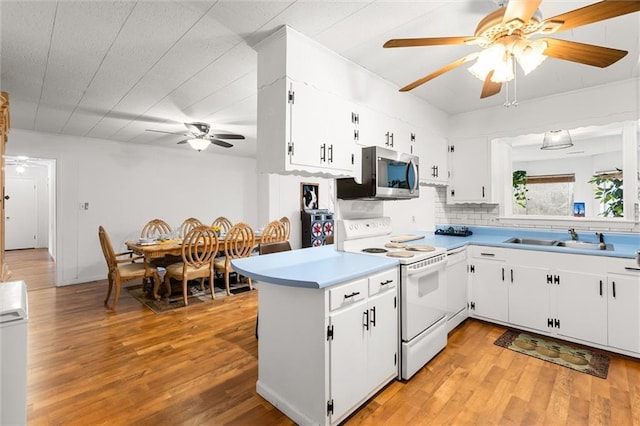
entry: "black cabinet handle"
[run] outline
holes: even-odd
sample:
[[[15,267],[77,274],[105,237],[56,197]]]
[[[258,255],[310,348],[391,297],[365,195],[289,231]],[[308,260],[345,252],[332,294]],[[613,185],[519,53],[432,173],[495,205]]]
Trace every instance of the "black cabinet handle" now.
[[[328,160],[331,164],[333,161],[333,144],[331,144],[328,149],[329,153],[329,158]]]
[[[514,276],[513,269],[511,269],[510,272],[511,283],[515,282],[514,281]]]
[[[640,268],[632,267],[625,267],[625,270],[636,271],[640,271]]]
[[[505,277],[505,270],[503,266],[502,271],[502,280],[504,283]]]
[[[599,295],[602,296],[603,292],[603,282],[601,279],[599,282]]]
[[[371,316],[370,320],[371,326],[375,327],[376,323],[376,308],[374,307],[370,308]]]
[[[326,144],[322,144],[320,147],[320,151],[321,151],[320,155],[320,159],[322,162],[326,161]]]
[[[495,255],[495,253],[491,253],[481,252],[481,256],[492,257],[496,256]]]
[[[389,284],[393,282],[394,281],[390,279],[382,282],[380,282],[381,287],[382,286]]]
[[[364,318],[363,325],[366,330],[369,330],[369,311],[367,310],[362,314],[364,314]]]
[[[614,280],[612,283],[613,298],[616,298],[616,285]]]
[[[355,296],[360,294],[360,292],[352,292],[352,293],[347,295],[346,293],[344,296],[344,298],[347,299]]]
[[[485,188],[486,187],[482,186],[482,196],[484,199],[485,195]]]

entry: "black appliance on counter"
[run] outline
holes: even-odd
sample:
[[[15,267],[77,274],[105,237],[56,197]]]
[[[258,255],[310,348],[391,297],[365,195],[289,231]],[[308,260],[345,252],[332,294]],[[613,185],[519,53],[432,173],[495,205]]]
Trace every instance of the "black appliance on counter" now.
[[[327,209],[305,209],[301,211],[302,231],[302,247],[315,247],[333,243],[334,226],[333,213],[328,211]]]

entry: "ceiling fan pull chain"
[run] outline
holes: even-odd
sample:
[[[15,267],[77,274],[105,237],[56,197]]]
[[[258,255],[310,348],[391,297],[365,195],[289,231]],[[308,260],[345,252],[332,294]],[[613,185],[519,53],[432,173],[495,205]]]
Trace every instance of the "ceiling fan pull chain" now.
[[[512,60],[513,71],[514,77],[514,97],[512,102],[511,103],[512,106],[517,107],[519,104],[517,97],[517,72],[516,61],[514,57]]]
[[[510,107],[509,94],[509,82],[504,82],[506,99],[503,105],[505,108],[509,108]]]

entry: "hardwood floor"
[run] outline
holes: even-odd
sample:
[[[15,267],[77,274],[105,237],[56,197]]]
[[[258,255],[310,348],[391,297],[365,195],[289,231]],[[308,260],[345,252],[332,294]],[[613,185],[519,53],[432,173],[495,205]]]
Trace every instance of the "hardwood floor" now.
[[[20,279],[26,280],[28,290],[33,290],[41,288],[50,288],[55,286],[55,279],[56,269],[53,261],[46,248],[39,248],[37,249],[13,250],[5,251],[5,260],[12,274],[9,280]]]
[[[123,290],[116,315],[106,312],[102,304],[106,291],[106,281],[64,287],[29,289],[30,312],[28,345],[28,421],[30,425],[90,424],[207,425],[231,424],[244,425],[291,425],[291,421],[256,393],[257,367],[257,342],[254,336],[257,292],[246,293],[158,315],[151,312]],[[497,347],[493,343],[503,332],[505,328],[474,320],[468,320],[450,335],[447,348],[408,382],[393,381],[346,421],[346,425],[469,425],[474,424],[581,425],[585,424],[640,425],[640,364],[638,360],[612,355],[608,378],[604,380]]]

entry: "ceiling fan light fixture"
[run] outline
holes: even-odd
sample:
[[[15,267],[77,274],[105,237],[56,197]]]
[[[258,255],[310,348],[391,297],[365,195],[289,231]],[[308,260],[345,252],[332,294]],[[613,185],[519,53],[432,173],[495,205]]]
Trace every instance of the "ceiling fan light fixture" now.
[[[487,75],[490,71],[495,69],[496,63],[503,61],[505,53],[504,45],[497,43],[495,43],[479,53],[478,58],[474,64],[468,68],[469,72],[481,81],[485,80]]]
[[[518,63],[526,75],[538,67],[547,57],[544,53],[548,46],[547,42],[542,40],[529,41],[527,40],[522,40],[515,44],[513,49],[513,53]]]
[[[570,134],[568,130],[553,130],[545,132],[544,136],[543,143],[540,149],[543,150],[554,150],[568,148],[573,146],[572,140]]]
[[[198,138],[192,138],[187,140],[187,143],[194,149],[200,152],[201,151],[205,149],[210,145],[210,141],[206,139]]]

